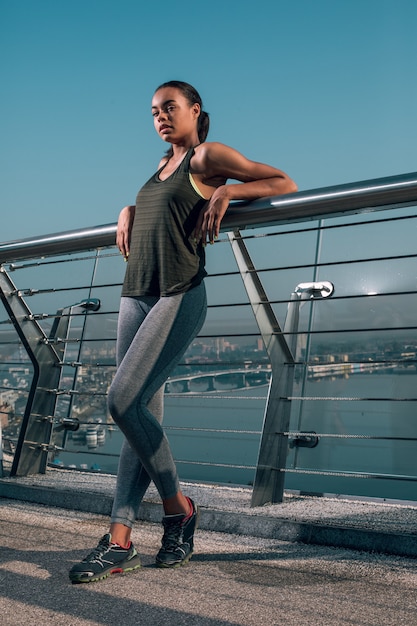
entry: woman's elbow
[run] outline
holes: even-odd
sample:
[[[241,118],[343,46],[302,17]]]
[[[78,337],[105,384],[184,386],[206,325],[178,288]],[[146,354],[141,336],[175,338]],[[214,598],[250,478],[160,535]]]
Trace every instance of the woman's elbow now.
[[[283,183],[281,187],[281,194],[287,194],[294,193],[298,191],[298,187],[296,183],[289,177],[285,176],[283,181],[281,182]]]

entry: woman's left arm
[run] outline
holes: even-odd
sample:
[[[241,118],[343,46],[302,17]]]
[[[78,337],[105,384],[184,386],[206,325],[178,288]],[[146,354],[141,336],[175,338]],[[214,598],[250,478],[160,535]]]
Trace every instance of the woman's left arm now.
[[[235,150],[222,144],[212,143],[199,145],[198,157],[193,164],[193,170],[202,176],[204,182],[208,185],[210,181],[223,180],[224,184],[217,185],[205,209],[201,212],[196,228],[197,239],[202,239],[204,244],[208,240],[211,244],[219,233],[221,222],[231,200],[254,200],[260,198],[297,192],[297,186],[293,180],[281,170],[265,164],[251,161]],[[226,184],[227,179],[237,180],[242,182]]]

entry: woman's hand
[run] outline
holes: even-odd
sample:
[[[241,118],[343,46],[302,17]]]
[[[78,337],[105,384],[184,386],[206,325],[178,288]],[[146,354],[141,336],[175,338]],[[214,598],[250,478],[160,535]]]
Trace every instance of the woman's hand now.
[[[219,234],[221,222],[226,212],[230,202],[227,185],[221,185],[213,193],[206,207],[201,212],[198,219],[194,233],[197,241],[201,240],[203,245],[206,245],[207,241],[212,244]]]
[[[117,227],[116,244],[120,252],[127,261],[130,250],[130,239],[135,213],[135,205],[130,205],[123,208],[120,212]]]
[[[202,241],[204,246],[208,241],[212,244],[219,233],[221,222],[231,200],[251,201],[260,198],[297,192],[297,185],[283,171],[263,163],[251,161],[235,150],[222,144],[215,142],[213,143],[203,143],[195,148],[195,153],[190,162],[192,175],[206,189],[215,188],[210,200],[199,216],[194,233],[196,241]],[[230,179],[241,182],[225,184]]]

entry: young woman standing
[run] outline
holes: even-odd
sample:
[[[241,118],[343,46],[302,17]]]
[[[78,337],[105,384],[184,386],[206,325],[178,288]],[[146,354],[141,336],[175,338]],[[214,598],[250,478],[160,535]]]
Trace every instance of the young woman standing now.
[[[72,582],[90,582],[104,578],[112,573],[132,570],[140,567],[139,555],[130,540],[131,530],[150,480],[157,486],[164,509],[162,546],[155,558],[158,567],[176,567],[188,562],[193,552],[193,541],[198,515],[196,504],[181,492],[177,473],[168,442],[161,425],[163,416],[163,391],[165,382],[203,325],[206,313],[205,274],[205,247],[207,242],[213,243],[219,233],[221,222],[231,200],[252,200],[296,191],[296,185],[285,173],[271,166],[251,161],[235,150],[223,144],[206,142],[209,125],[208,113],[204,112],[200,96],[190,84],[172,80],[157,88],[152,99],[152,113],[157,134],[171,146],[155,173],[138,193],[135,206],[127,206],[120,212],[116,239],[119,250],[128,262],[122,292],[119,316],[117,346],[117,371],[108,395],[109,411],[125,437],[120,457],[116,490],[109,531],[90,554],[69,571]],[[227,185],[228,178],[242,182]]]

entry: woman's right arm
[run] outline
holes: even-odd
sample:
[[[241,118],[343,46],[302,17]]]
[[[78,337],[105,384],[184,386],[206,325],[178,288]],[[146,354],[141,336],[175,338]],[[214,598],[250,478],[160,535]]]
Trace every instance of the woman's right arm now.
[[[130,250],[130,239],[135,213],[135,205],[130,205],[124,207],[121,211],[118,219],[116,239],[116,244],[120,252],[127,261]]]

